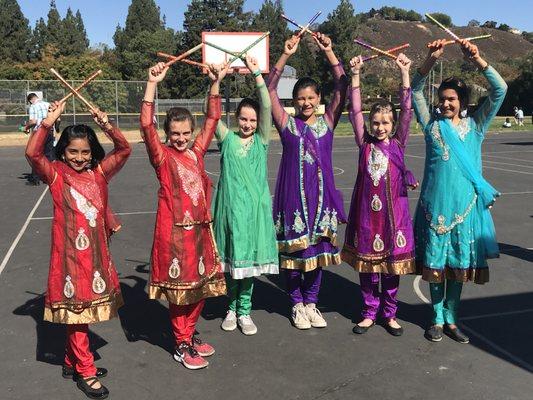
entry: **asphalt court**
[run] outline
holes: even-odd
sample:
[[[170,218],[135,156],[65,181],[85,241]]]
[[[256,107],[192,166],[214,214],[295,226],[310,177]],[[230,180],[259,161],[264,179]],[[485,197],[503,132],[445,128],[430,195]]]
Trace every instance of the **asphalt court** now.
[[[423,331],[430,317],[428,285],[413,276],[402,277],[399,295],[399,319],[405,330],[404,336],[394,339],[378,325],[363,336],[353,335],[350,330],[359,317],[361,303],[357,276],[347,264],[326,268],[323,279],[319,306],[329,325],[323,330],[298,331],[288,323],[289,305],[282,280],[276,275],[256,279],[252,317],[260,330],[256,336],[246,337],[238,331],[227,333],[218,328],[227,306],[224,298],[209,300],[197,327],[202,338],[214,345],[217,351],[206,370],[190,372],[171,359],[172,340],[166,304],[148,300],[146,292],[156,207],[158,183],[142,144],[133,144],[134,150],[125,167],[110,184],[110,203],[123,222],[123,229],[112,238],[111,251],[118,270],[126,305],[120,310],[120,319],[90,326],[91,340],[98,364],[111,370],[105,381],[113,399],[177,398],[340,399],[370,396],[386,399],[443,399],[453,397],[464,399],[530,399],[530,376],[533,371],[533,304],[532,281],[533,242],[530,229],[533,219],[533,133],[488,134],[484,144],[484,175],[503,194],[492,209],[502,256],[490,262],[491,280],[487,285],[468,284],[464,286],[460,313],[462,326],[471,337],[470,345],[460,345],[446,338],[440,343],[430,343],[423,338]],[[31,187],[24,185],[23,173],[30,172],[21,147],[0,148],[0,227],[0,399],[68,399],[85,398],[73,383],[62,379],[60,375],[64,342],[64,327],[42,322],[42,294],[45,290],[50,246],[51,202],[45,186]],[[337,189],[342,191],[347,212],[357,172],[357,152],[353,137],[339,137],[334,140],[333,161]],[[413,136],[408,144],[406,164],[422,180],[425,145],[422,136]],[[273,192],[281,151],[280,141],[272,140],[269,157],[269,184]],[[206,158],[206,168],[216,184],[218,177],[220,155],[213,144]],[[409,192],[413,212],[419,191]],[[344,228],[339,241],[343,242]]]

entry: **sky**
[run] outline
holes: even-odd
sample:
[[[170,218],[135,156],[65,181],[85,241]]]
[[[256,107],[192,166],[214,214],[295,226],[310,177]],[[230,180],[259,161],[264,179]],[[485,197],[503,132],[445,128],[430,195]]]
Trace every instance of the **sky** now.
[[[370,0],[358,1],[350,0],[354,5],[356,12],[365,12],[372,8],[378,9],[384,6],[393,6],[406,9],[413,9],[421,14],[435,12],[442,12],[451,16],[454,25],[463,26],[473,19],[483,22],[493,20],[499,23],[505,23],[512,27],[529,32],[533,31],[533,2],[529,0],[484,0],[480,1],[460,0],[396,0],[382,1]],[[91,47],[103,42],[113,48],[113,35],[119,23],[123,28],[131,0],[55,0],[60,15],[64,17],[68,6],[75,12],[79,9],[82,15]],[[301,7],[302,0],[283,0],[285,14],[304,25],[316,12],[322,11],[321,16],[317,19],[317,23],[323,22],[331,11],[337,7],[339,0],[305,0],[306,8]],[[183,30],[183,14],[190,2],[182,0],[155,0],[162,13],[166,16],[167,26],[176,30]],[[49,10],[49,0],[17,0],[22,10],[33,28],[37,19],[43,17],[46,21],[46,16]],[[258,11],[263,2],[256,0],[245,0],[244,7],[245,11]]]

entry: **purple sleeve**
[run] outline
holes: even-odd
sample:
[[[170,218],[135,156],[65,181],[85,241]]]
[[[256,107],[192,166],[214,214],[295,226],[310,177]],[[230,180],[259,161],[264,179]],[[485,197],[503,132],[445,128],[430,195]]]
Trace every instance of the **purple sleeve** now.
[[[325,116],[326,123],[333,131],[338,122],[344,107],[348,82],[345,72],[341,63],[339,63],[331,67],[334,80],[334,89],[332,98],[326,109]]]
[[[411,108],[411,88],[407,88],[401,87],[399,92],[400,104],[400,113],[399,117],[398,124],[395,136],[402,146],[406,145],[409,137],[410,123],[412,118],[413,112]]]
[[[278,131],[281,133],[287,123],[288,119],[288,114],[285,110],[278,96],[277,91],[277,87],[281,76],[281,72],[275,67],[273,67],[267,79],[267,84],[268,92],[270,97],[272,109],[272,115],[273,121]]]
[[[351,87],[350,94],[349,117],[351,123],[354,131],[355,138],[356,144],[360,147],[364,142],[366,131],[366,127],[364,123],[364,119],[362,111],[361,94],[359,87]]]
[[[405,185],[411,187],[415,187],[417,184],[418,186],[418,181],[413,173],[409,170],[405,170],[404,177],[404,181]]]

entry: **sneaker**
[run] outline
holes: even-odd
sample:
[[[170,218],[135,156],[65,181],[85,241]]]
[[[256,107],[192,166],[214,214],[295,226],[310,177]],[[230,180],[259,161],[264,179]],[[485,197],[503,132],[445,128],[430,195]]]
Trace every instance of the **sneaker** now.
[[[250,316],[251,315],[243,315],[238,317],[238,323],[239,327],[244,335],[253,335],[257,333],[257,328]]]
[[[302,329],[303,330],[311,328],[311,323],[308,318],[305,307],[304,307],[303,303],[299,303],[294,305],[292,309],[292,314],[291,316],[293,325],[298,329]]]
[[[465,344],[469,343],[469,337],[461,331],[458,327],[452,328],[451,329],[447,323],[444,327],[444,333],[451,338],[456,341],[460,343]]]
[[[209,363],[201,356],[198,353],[192,346],[185,342],[181,342],[176,349],[173,355],[173,357],[176,361],[181,363],[187,368],[192,370],[201,369],[207,367]]]
[[[424,337],[429,340],[433,342],[440,342],[442,339],[443,327],[440,325],[436,325],[436,324],[427,328],[424,334]]]
[[[193,336],[192,343],[193,343],[193,347],[201,357],[207,357],[211,356],[215,353],[215,349],[209,344],[204,342],[196,336]]]
[[[221,324],[221,328],[225,331],[232,331],[236,329],[237,327],[237,317],[235,311],[229,310],[228,311],[226,316],[224,319]]]
[[[314,303],[310,303],[305,306],[305,310],[307,317],[310,322],[311,326],[315,328],[322,328],[327,327],[327,323],[318,309]]]

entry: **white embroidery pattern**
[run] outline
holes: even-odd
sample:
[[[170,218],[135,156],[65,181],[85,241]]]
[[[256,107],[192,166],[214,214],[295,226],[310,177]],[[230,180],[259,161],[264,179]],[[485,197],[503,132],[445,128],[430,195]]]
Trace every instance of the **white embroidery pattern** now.
[[[382,208],[382,203],[378,195],[376,194],[374,194],[372,199],[371,202],[371,209],[376,212],[380,211]]]
[[[337,211],[336,210],[332,210],[331,215],[330,224],[333,231],[336,232],[338,225],[337,215]]]
[[[315,162],[315,160],[311,154],[306,150],[304,155],[304,159],[308,164],[313,165]]]
[[[78,230],[78,234],[75,240],[75,246],[77,250],[81,251],[85,250],[90,246],[90,242],[88,237],[85,233],[85,231],[82,227]]]
[[[378,186],[380,180],[385,174],[387,172],[389,160],[381,151],[372,144],[371,145],[371,150],[369,159],[367,169],[372,179],[374,186]]]
[[[301,214],[299,210],[296,210],[294,213],[294,217],[295,217],[293,226],[292,227],[293,230],[297,233],[302,233],[305,229],[305,225],[301,217]]]
[[[202,255],[199,259],[198,268],[198,273],[203,276],[205,273],[205,266],[203,261],[203,257]]]
[[[84,214],[85,218],[89,221],[89,225],[92,227],[96,227],[96,219],[98,214],[98,210],[80,193],[70,186],[70,192],[76,202],[77,207],[80,212]]]
[[[246,157],[248,154],[254,143],[254,136],[252,136],[250,140],[243,144],[242,145],[242,141],[240,142],[240,146],[237,151],[237,155],[242,158]]]
[[[275,229],[277,234],[278,234],[282,233],[282,229],[281,214],[279,211],[278,213],[275,225]]]
[[[74,292],[75,292],[74,286],[71,281],[73,279],[69,276],[71,275],[67,275],[65,279],[66,282],[65,283],[63,292],[64,292],[65,297],[70,299],[71,298],[74,296]]]
[[[323,216],[319,224],[319,226],[324,233],[329,227],[330,225],[330,212],[329,208],[325,208]]]
[[[185,211],[183,221],[183,228],[186,230],[192,230],[193,228],[193,220],[191,215],[189,211]]]
[[[441,157],[443,161],[448,161],[449,159],[449,149],[445,142],[443,140],[440,133],[440,128],[439,124],[436,120],[433,124],[431,131],[433,137],[437,143],[441,148],[443,152],[442,156]]]
[[[402,231],[400,230],[399,230],[396,235],[396,246],[399,248],[403,248],[406,246],[407,242],[405,237]]]
[[[99,294],[103,293],[104,292],[106,288],[106,284],[104,280],[101,277],[99,272],[95,270],[92,285],[92,289],[94,293]]]
[[[203,194],[202,181],[200,176],[191,170],[186,168],[177,161],[177,168],[179,176],[181,181],[182,187],[185,192],[191,199],[194,206],[198,206],[198,201],[201,195]]]
[[[466,138],[466,137],[470,130],[469,127],[469,119],[467,118],[462,118],[459,123],[455,128],[457,132],[460,139],[464,142]]]
[[[170,278],[175,279],[179,277],[181,271],[180,268],[179,261],[177,258],[173,258],[172,262],[169,268],[169,274]]]
[[[379,234],[376,234],[373,243],[373,247],[374,251],[379,252],[383,251],[384,249],[384,243]]]

